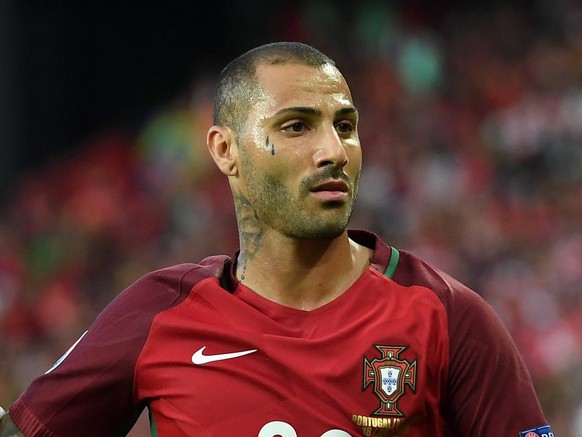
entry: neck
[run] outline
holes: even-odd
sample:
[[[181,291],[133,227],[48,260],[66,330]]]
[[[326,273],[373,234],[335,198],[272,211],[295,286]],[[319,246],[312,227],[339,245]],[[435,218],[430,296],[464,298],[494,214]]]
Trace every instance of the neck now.
[[[369,264],[370,250],[349,239],[346,232],[333,240],[309,240],[286,237],[271,238],[267,235],[263,235],[259,244],[254,245],[250,248],[242,244],[237,267],[237,276],[244,285],[266,298],[286,306],[306,310],[315,309],[329,302],[340,295],[352,285]]]

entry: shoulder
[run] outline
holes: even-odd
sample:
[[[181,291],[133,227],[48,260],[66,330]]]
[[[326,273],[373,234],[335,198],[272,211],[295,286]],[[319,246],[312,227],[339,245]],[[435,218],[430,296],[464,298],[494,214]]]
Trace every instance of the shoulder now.
[[[188,291],[193,285],[202,280],[211,277],[219,278],[223,275],[225,264],[231,259],[226,256],[213,256],[204,259],[199,263],[183,263],[159,269],[151,272],[141,278],[130,287],[138,286],[159,285],[168,285],[173,287],[179,292]]]
[[[463,311],[476,311],[487,316],[491,316],[492,310],[479,294],[448,274],[428,263],[411,252],[404,250],[400,250],[385,243],[377,235],[364,231],[350,231],[350,238],[374,251],[371,262],[372,266],[381,273],[389,277],[396,283],[404,287],[422,287],[434,294],[439,300],[450,317],[454,312],[453,320]]]
[[[100,317],[104,315],[111,317],[121,316],[125,319],[131,318],[131,314],[139,314],[140,318],[147,314],[153,315],[176,305],[183,301],[198,282],[208,278],[219,278],[224,274],[225,266],[230,258],[223,256],[214,256],[205,259],[199,263],[184,263],[163,268],[150,272],[138,279],[124,290],[105,308]]]
[[[199,282],[216,276],[222,273],[226,257],[215,257],[207,259],[198,264],[186,263],[172,266],[153,271],[141,277],[124,290],[101,311],[76,349],[85,347],[98,350],[107,345],[108,350],[112,352],[119,346],[119,356],[130,350],[134,352],[126,354],[128,359],[128,368],[133,368],[133,361],[138,355],[150,332],[151,324],[155,318],[180,304],[186,299],[195,285]]]
[[[398,266],[393,276],[393,280],[404,286],[418,286],[423,287],[435,295],[442,306],[446,315],[450,333],[454,342],[453,338],[462,340],[468,336],[479,338],[483,336],[499,335],[506,336],[505,328],[492,306],[477,292],[445,272],[433,266],[408,251],[399,251],[399,261]]]
[[[27,435],[33,435],[39,429],[39,435],[54,435],[45,428],[50,427],[56,434],[66,435],[71,423],[76,423],[78,434],[85,436],[112,435],[112,429],[121,428],[140,406],[134,397],[136,366],[151,333],[151,326],[157,316],[174,307],[184,300],[197,283],[206,279],[222,275],[227,257],[219,256],[205,259],[198,264],[187,263],[156,270],[141,277],[119,294],[97,317],[90,327],[50,370],[36,379],[10,409],[14,422]],[[99,416],[95,414],[95,401],[98,405]]]
[[[436,295],[448,311],[454,306],[467,304],[471,306],[475,305],[480,306],[485,303],[480,295],[450,275],[422,259],[410,251],[398,249],[383,242],[378,236],[361,231],[354,235],[368,247],[373,249],[372,266],[377,270],[389,277],[396,283],[405,287],[424,287]]]
[[[519,431],[540,423],[545,423],[527,368],[516,346],[502,321],[491,306],[476,292],[461,282],[410,252],[389,247],[377,237],[368,234],[361,241],[374,250],[372,265],[402,287],[421,288],[436,297],[443,309],[443,321],[447,324],[448,348],[446,410],[462,435],[493,435],[497,430],[491,430],[491,423],[503,423],[505,430],[517,435]]]
[[[419,286],[425,288],[437,296],[444,310],[449,333],[450,351],[452,359],[456,360],[468,355],[481,358],[485,355],[492,357],[506,356],[510,360],[519,361],[517,350],[504,324],[492,306],[478,293],[448,274],[422,260],[413,254],[406,251],[399,251],[399,263],[393,277],[395,281],[405,286]],[[451,363],[451,371],[454,371],[455,363]]]

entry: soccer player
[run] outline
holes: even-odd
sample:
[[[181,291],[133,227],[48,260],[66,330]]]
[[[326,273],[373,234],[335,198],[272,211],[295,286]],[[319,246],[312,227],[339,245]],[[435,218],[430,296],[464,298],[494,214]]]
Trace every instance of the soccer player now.
[[[105,436],[126,434],[144,408],[148,408],[153,436],[251,437],[448,436],[484,437],[552,435],[540,407],[527,370],[511,338],[494,312],[475,292],[410,253],[389,246],[372,233],[347,229],[358,187],[362,157],[357,128],[359,116],[347,83],[333,61],[311,46],[286,41],[257,47],[234,60],[220,74],[215,101],[215,125],[208,130],[207,146],[219,169],[227,176],[234,199],[241,247],[235,256],[212,256],[196,264],[182,264],[150,273],[117,296],[68,352],[17,399],[0,423],[0,436]]]

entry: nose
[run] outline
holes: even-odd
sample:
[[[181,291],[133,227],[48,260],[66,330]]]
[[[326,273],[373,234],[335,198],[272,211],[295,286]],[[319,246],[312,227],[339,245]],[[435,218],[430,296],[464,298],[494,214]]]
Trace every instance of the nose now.
[[[348,158],[346,149],[334,126],[333,127],[323,130],[323,133],[319,139],[319,143],[314,154],[315,164],[317,168],[319,168],[331,165],[338,168],[343,168],[348,162]]]

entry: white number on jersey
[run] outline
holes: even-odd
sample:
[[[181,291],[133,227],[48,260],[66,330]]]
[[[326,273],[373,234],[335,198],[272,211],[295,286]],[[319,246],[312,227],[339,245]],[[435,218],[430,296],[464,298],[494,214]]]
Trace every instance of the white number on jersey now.
[[[289,424],[285,422],[279,421],[273,421],[264,425],[259,432],[258,437],[298,437],[296,432],[294,428]],[[351,435],[344,431],[335,429],[331,429],[323,433],[320,437],[351,437]]]

